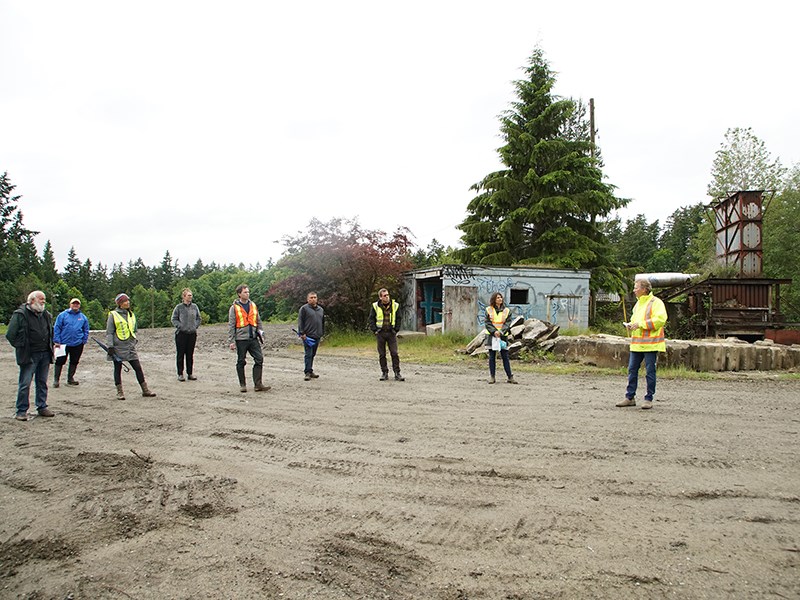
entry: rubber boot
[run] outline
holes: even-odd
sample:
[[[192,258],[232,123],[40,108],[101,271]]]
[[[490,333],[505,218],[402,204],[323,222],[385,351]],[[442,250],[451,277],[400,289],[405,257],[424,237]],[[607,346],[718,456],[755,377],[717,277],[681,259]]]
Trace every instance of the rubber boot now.
[[[77,368],[77,364],[73,364],[70,362],[68,369],[68,382],[67,380],[68,385],[72,385],[75,386],[80,385],[78,381],[74,379],[74,376]]]
[[[142,381],[140,385],[142,390],[142,396],[145,397],[155,397],[156,395],[157,394],[149,390],[148,386],[146,381]]]
[[[117,384],[116,387],[116,393],[117,391],[116,399],[119,400],[125,400],[125,398],[122,384]]]
[[[63,365],[58,365],[57,363],[54,367],[54,372],[53,387],[56,388],[60,387],[60,383],[59,381]]]
[[[272,386],[264,386],[262,382],[262,375],[263,369],[262,365],[254,365],[253,370],[254,389],[258,392],[264,391],[268,391]]]
[[[236,370],[241,392],[246,394],[247,390],[245,375],[244,366],[237,365]]]

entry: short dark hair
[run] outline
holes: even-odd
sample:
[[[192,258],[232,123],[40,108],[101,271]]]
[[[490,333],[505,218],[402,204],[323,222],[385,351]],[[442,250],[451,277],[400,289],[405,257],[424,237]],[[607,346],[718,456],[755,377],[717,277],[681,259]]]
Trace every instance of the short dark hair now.
[[[244,289],[249,289],[249,285],[245,284],[241,284],[237,286],[236,291],[237,295],[240,295]]]

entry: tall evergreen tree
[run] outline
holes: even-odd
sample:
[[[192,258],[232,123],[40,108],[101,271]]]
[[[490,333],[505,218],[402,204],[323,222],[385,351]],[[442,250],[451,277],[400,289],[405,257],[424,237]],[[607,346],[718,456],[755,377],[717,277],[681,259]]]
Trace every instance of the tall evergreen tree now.
[[[80,282],[79,281],[81,266],[81,262],[77,255],[77,254],[73,245],[68,252],[67,263],[65,267],[63,276],[68,285],[78,287]]]
[[[12,184],[6,171],[0,177],[0,321],[6,321],[18,305],[33,288],[24,291],[24,287],[35,284],[29,277],[33,277],[38,283],[39,262],[33,239],[37,233],[26,228],[23,223],[23,216],[17,205],[21,197],[12,195],[16,186]]]
[[[613,195],[613,186],[604,183],[599,160],[594,158],[588,128],[575,121],[581,105],[572,100],[556,97],[552,91],[556,78],[538,47],[524,70],[526,78],[515,83],[518,100],[501,117],[501,134],[505,142],[498,152],[506,168],[489,174],[471,188],[479,194],[468,204],[468,216],[459,227],[464,232],[462,257],[466,263],[493,264],[547,264],[564,268],[593,268],[593,286],[620,287],[617,272],[611,260],[611,250],[597,221],[627,203]]]
[[[58,279],[58,274],[52,246],[50,240],[47,240],[44,247],[40,263],[41,267],[40,277],[45,283],[50,285],[55,283]]]

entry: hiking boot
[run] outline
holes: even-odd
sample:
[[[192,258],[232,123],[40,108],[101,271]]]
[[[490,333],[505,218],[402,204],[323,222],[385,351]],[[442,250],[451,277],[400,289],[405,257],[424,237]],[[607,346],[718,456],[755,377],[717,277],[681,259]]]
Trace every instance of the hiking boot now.
[[[399,373],[401,372],[397,372],[394,377],[395,380],[398,381],[405,381],[405,378]]]
[[[488,382],[490,384],[495,384],[496,382],[496,378],[493,376],[491,376]]]
[[[39,409],[38,412],[39,416],[44,417],[54,417],[55,413],[50,410],[49,408],[45,407],[46,408]]]
[[[118,384],[117,386],[116,384],[116,393],[117,391],[116,399],[119,400],[125,400],[125,398],[122,385]]]
[[[142,396],[145,397],[155,397],[156,393],[152,392],[149,388],[145,380],[140,384],[140,386],[142,390]]]
[[[311,380],[312,378],[311,374],[309,373],[305,373],[304,376],[304,380],[307,381]]]
[[[73,379],[69,379],[67,383],[69,385],[74,386],[78,386],[79,384],[79,382],[77,380]]]
[[[652,409],[653,407],[653,402],[648,400],[644,400],[641,406],[641,409],[647,410],[648,409]]]
[[[510,384],[518,384],[518,381],[515,380],[513,376],[507,379],[507,383]]]
[[[192,374],[188,374],[187,377],[187,379],[192,381],[197,380],[197,378],[196,376]]]
[[[248,390],[247,386],[245,385],[240,385],[240,392],[242,393],[246,393]]]
[[[254,391],[259,392],[265,392],[270,390],[271,386],[259,383],[255,385],[254,390]]]
[[[18,413],[15,415],[15,419],[19,421],[27,421],[28,417],[27,413]]]
[[[58,379],[54,379],[53,383],[53,387],[55,388],[59,388],[60,387],[60,383]]]
[[[310,374],[310,377],[313,379],[319,378],[319,375],[318,375],[312,371]]]
[[[177,376],[178,381],[183,382],[187,381],[183,374],[178,374],[178,378]]]
[[[388,374],[388,372],[384,372],[379,379],[381,381],[386,381],[389,379]]]
[[[616,404],[616,407],[623,407],[636,406],[636,403],[634,398],[625,398],[625,399],[621,401]]]

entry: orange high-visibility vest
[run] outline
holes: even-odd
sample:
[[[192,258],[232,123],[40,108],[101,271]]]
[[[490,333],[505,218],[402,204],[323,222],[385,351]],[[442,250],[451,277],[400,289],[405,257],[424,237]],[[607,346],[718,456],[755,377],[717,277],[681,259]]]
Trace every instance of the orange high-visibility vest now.
[[[256,304],[251,301],[250,304],[250,311],[246,312],[239,303],[234,303],[234,307],[236,320],[235,328],[242,328],[248,325],[255,327],[257,327],[258,315],[258,310]]]

